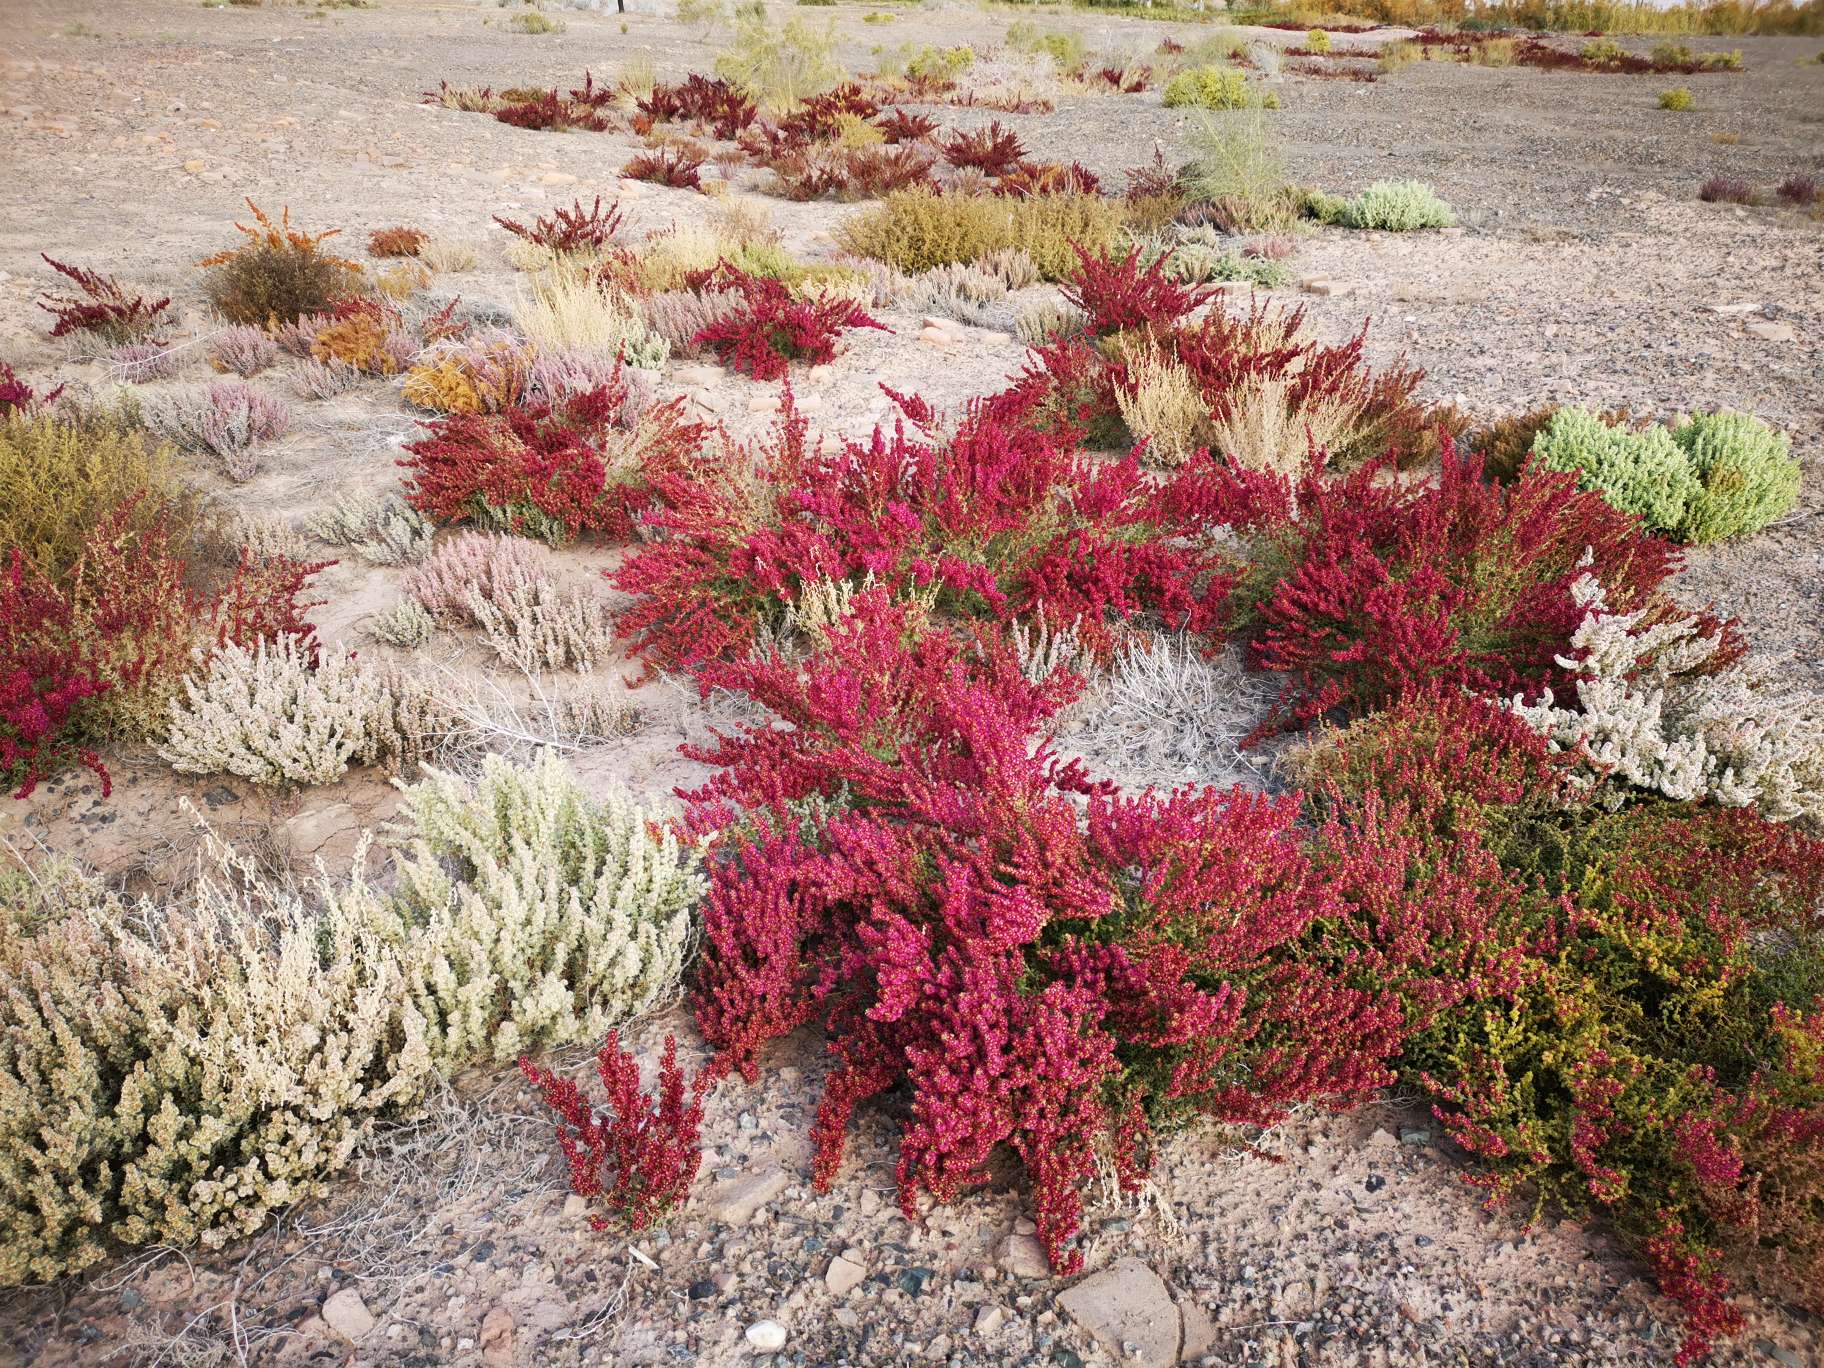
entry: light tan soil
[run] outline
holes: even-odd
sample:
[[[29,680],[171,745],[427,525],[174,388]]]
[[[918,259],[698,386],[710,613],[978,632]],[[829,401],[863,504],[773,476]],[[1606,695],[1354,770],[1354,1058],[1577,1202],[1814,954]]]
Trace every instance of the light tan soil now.
[[[324,1201],[227,1250],[151,1253],[0,1302],[0,1337],[17,1363],[732,1364],[749,1361],[742,1330],[766,1316],[789,1328],[782,1363],[1110,1363],[1055,1304],[1063,1282],[1017,1272],[1021,1193],[1011,1180],[911,1224],[896,1213],[892,1114],[866,1114],[834,1191],[811,1194],[807,1132],[824,1064],[813,1038],[785,1042],[761,1086],[725,1083],[712,1097],[698,1198],[670,1230],[632,1242],[592,1232],[567,1201],[551,1127],[513,1074],[465,1078],[421,1131],[395,1137]],[[1824,230],[1796,212],[1698,204],[1696,184],[1722,172],[1768,187],[1793,170],[1824,174],[1824,72],[1812,41],[1744,40],[1745,72],[1692,78],[1700,112],[1675,116],[1654,108],[1662,80],[1423,64],[1369,85],[1284,77],[1277,116],[1293,178],[1339,191],[1391,176],[1430,179],[1461,213],[1462,231],[1401,237],[1323,231],[1300,240],[1295,273],[1339,288],[1303,298],[1322,332],[1345,336],[1371,315],[1373,359],[1405,353],[1429,372],[1428,390],[1485,415],[1565,399],[1659,414],[1733,404],[1788,428],[1808,471],[1801,508],[1747,545],[1693,556],[1685,589],[1744,617],[1757,646],[1824,688]],[[482,269],[435,283],[472,305],[510,307],[517,287],[491,214],[527,215],[618,188],[628,138],[532,133],[417,102],[438,80],[498,87],[609,77],[638,54],[670,78],[710,66],[711,49],[667,18],[567,12],[560,36],[504,34],[493,6],[385,0],[377,10],[203,9],[188,0],[0,0],[0,355],[38,384],[104,377],[45,338],[43,250],[175,295],[187,341],[210,333],[193,262],[228,242],[244,196],[350,237],[397,222],[483,243]],[[1174,1289],[1186,1359],[1218,1364],[1568,1364],[1669,1362],[1671,1312],[1602,1231],[1484,1213],[1425,1116],[1392,1100],[1349,1117],[1301,1116],[1254,1141],[1275,1164],[1201,1131],[1168,1144],[1147,1210],[1107,1206],[1092,1222],[1091,1269],[1135,1254]],[[290,795],[180,776],[147,755],[110,757],[119,787],[106,804],[83,774],[0,810],[0,834],[16,848],[64,849],[145,888],[183,878],[197,829],[184,804],[277,866],[338,868],[394,801],[383,775]],[[334,402],[295,401],[299,422],[244,486],[199,469],[197,478],[231,507],[294,521],[349,486],[388,488],[413,419],[393,387],[372,381]],[[888,412],[879,381],[950,406],[1000,387],[1023,353],[1006,334],[969,329],[954,348],[918,343],[918,318],[887,314],[893,335],[862,331],[826,373],[796,380],[819,428],[861,434]],[[703,773],[675,751],[711,721],[690,690],[664,682],[633,688],[627,663],[589,683],[638,709],[628,736],[576,757],[585,779],[659,798]],[[1068,98],[1054,114],[1002,117],[1038,153],[1114,176],[1162,147],[1180,156],[1187,121],[1152,94]],[[855,70],[875,43],[993,44],[1021,12],[929,7],[875,27],[846,5],[830,10]],[[385,657],[363,625],[396,599],[399,574],[347,558],[320,580],[319,631]],[[1719,1356],[1726,1363],[1824,1363],[1824,1329],[1778,1301],[1743,1298],[1751,1329]],[[763,427],[775,388],[674,362],[663,384],[741,434]],[[1050,12],[1040,22],[1083,29],[1095,47],[1141,53],[1189,26]],[[769,203],[794,253],[826,255],[841,206]],[[693,193],[636,186],[625,202],[636,230],[701,213]],[[379,1324],[358,1346],[330,1331],[318,1308],[340,1288],[355,1288]],[[477,678],[486,652],[443,636],[413,659]],[[825,1288],[825,1265],[849,1248],[869,1276],[843,1297]],[[682,1009],[641,1024],[634,1043],[654,1051],[668,1029],[698,1049]],[[743,1184],[771,1190],[752,1222],[731,1222]],[[566,556],[581,584],[615,553],[585,547]],[[974,127],[989,113],[943,109],[946,122]]]

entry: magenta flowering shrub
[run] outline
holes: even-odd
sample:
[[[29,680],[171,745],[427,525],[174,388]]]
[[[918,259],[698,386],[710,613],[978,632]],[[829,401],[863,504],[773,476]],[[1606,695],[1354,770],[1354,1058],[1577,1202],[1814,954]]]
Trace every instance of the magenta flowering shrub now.
[[[711,669],[709,680],[748,692],[793,729],[750,728],[704,755],[724,770],[697,800],[696,820],[725,832],[704,916],[705,942],[696,990],[698,1022],[726,1067],[757,1077],[761,1047],[807,1021],[821,1024],[836,1059],[815,1123],[817,1182],[833,1181],[854,1107],[893,1088],[910,1094],[898,1168],[902,1207],[916,1215],[922,1193],[942,1202],[985,1180],[990,1153],[1006,1144],[1031,1176],[1040,1239],[1059,1271],[1075,1271],[1083,1192],[1102,1149],[1130,1184],[1144,1175],[1153,1128],[1185,1116],[1268,1124],[1296,1104],[1349,1105],[1386,1083],[1402,1017],[1391,993],[1354,986],[1304,952],[1337,897],[1299,843],[1296,803],[1233,791],[1121,797],[1033,744],[1032,723],[1067,697],[1067,681],[1031,685],[992,637],[965,645],[878,590],[865,592],[804,668],[757,660]],[[1080,822],[1072,793],[1089,803]]]

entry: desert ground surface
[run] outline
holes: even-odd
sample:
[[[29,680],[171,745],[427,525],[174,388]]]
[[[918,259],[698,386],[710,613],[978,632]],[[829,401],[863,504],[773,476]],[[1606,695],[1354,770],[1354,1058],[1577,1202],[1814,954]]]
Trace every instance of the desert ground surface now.
[[[1650,1281],[1598,1228],[1481,1210],[1434,1122],[1397,1095],[1347,1117],[1305,1113],[1235,1149],[1230,1136],[1198,1130],[1171,1139],[1143,1202],[1110,1198],[1092,1215],[1086,1291],[1046,1273],[1018,1187],[998,1184],[908,1223],[895,1202],[891,1108],[863,1115],[835,1190],[812,1193],[807,1129],[825,1059],[805,1033],[779,1048],[762,1084],[725,1081],[709,1098],[704,1171],[692,1202],[670,1226],[635,1239],[593,1232],[568,1193],[548,1118],[512,1071],[461,1078],[421,1128],[389,1137],[320,1200],[221,1250],[154,1250],[0,1300],[0,1361],[24,1364],[741,1364],[755,1359],[743,1332],[765,1318],[788,1330],[780,1363],[1553,1365],[1669,1362],[1671,1330]],[[1722,173],[1767,186],[1793,171],[1824,173],[1824,75],[1815,40],[1751,39],[1694,43],[1743,48],[1743,72],[1689,77],[1700,108],[1673,119],[1654,107],[1661,79],[1422,62],[1364,84],[1279,75],[1277,125],[1293,180],[1344,192],[1387,177],[1429,180],[1458,212],[1457,230],[1400,235],[1320,230],[1299,236],[1288,290],[1326,337],[1341,339],[1370,319],[1369,356],[1423,366],[1426,392],[1487,416],[1568,400],[1668,417],[1682,407],[1742,407],[1789,431],[1808,476],[1799,508],[1745,546],[1692,552],[1682,590],[1750,622],[1755,645],[1812,688],[1824,688],[1824,230],[1804,214],[1698,202],[1697,184]],[[709,68],[716,41],[643,4],[625,14],[553,9],[566,31],[537,37],[503,31],[495,7],[396,0],[366,10],[210,9],[184,0],[0,0],[0,355],[36,384],[104,381],[103,369],[50,341],[34,299],[51,281],[38,253],[97,264],[176,300],[179,340],[202,343],[212,329],[193,263],[228,243],[245,197],[357,239],[393,222],[479,243],[480,267],[431,286],[479,310],[510,311],[519,285],[493,214],[526,217],[595,194],[619,198],[634,229],[653,229],[702,212],[697,193],[619,181],[636,142],[624,134],[536,133],[420,102],[437,84],[537,86],[607,79],[642,57],[666,80]],[[81,770],[0,809],[0,835],[18,850],[67,850],[134,887],[181,879],[198,841],[196,818],[297,873],[341,866],[396,799],[384,775],[361,772],[333,788],[277,793],[230,779],[188,780],[147,754],[115,756],[112,800]],[[391,488],[417,419],[391,384],[369,382],[333,399],[307,402],[249,482],[197,475],[233,509],[295,522],[349,487]],[[920,318],[890,311],[797,389],[816,429],[862,435],[889,413],[881,382],[949,407],[1001,388],[1024,352],[1009,330],[962,328],[942,344],[919,340]],[[1050,114],[933,108],[947,127],[1004,121],[1037,153],[1117,179],[1154,152],[1182,156],[1186,117],[1144,95],[1067,95]],[[627,708],[625,734],[573,757],[583,777],[659,800],[704,772],[676,754],[726,707],[668,679],[635,685],[633,665],[597,671],[594,686]],[[797,12],[834,20],[849,68],[868,71],[878,43],[996,44],[1022,10],[928,4],[872,25],[856,5]],[[319,635],[386,657],[365,626],[396,599],[399,571],[346,557],[317,582]],[[659,385],[742,436],[771,423],[777,386],[674,360]],[[1774,1300],[1758,1300],[1720,1364],[1824,1363],[1824,1325]],[[1042,13],[1047,28],[1080,30],[1095,50],[1144,53],[1199,26],[1076,11]],[[1134,761],[1137,781],[1272,775],[1233,751],[1253,721],[1240,706],[1225,750]],[[766,199],[785,246],[801,258],[834,254],[829,230],[852,206]],[[693,1062],[704,1054],[682,1006],[640,1022],[630,1039],[644,1051],[675,1031]],[[418,660],[458,674],[483,672],[482,652],[437,641]],[[563,553],[577,584],[595,584],[614,553],[584,547]],[[1369,54],[1397,30],[1336,38]],[[761,176],[746,171],[730,193],[758,195]],[[350,1289],[373,1324],[345,1317]]]

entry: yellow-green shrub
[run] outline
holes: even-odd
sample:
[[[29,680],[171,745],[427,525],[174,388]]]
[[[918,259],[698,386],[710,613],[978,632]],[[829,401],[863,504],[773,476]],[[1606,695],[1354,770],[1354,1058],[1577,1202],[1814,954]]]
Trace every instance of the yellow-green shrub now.
[[[1236,109],[1254,105],[1277,107],[1277,97],[1270,93],[1260,96],[1247,85],[1245,72],[1236,67],[1206,66],[1179,72],[1165,86],[1162,97],[1165,107],[1196,107],[1210,109]]]
[[[129,426],[44,412],[32,416],[16,413],[0,421],[0,546],[15,547],[47,574],[57,579],[75,563],[83,541],[98,522],[136,495],[146,495],[134,512],[132,526],[143,529],[168,507],[176,492],[171,449]]]
[[[1044,195],[1021,199],[935,194],[922,190],[896,193],[845,221],[836,232],[840,244],[855,254],[883,261],[911,274],[946,265],[971,263],[996,250],[1018,247],[1027,253],[1046,279],[1061,279],[1076,264],[1070,243],[1104,255],[1115,246],[1123,224],[1123,211],[1118,202],[1082,195]]]
[[[1680,112],[1692,110],[1695,104],[1694,96],[1689,88],[1679,87],[1661,92],[1658,98],[1658,104],[1661,109]]]

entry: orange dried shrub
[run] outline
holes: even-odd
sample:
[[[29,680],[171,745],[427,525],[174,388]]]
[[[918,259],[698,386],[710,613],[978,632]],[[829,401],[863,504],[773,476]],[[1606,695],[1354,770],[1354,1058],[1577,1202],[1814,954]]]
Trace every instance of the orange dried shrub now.
[[[498,413],[518,402],[527,390],[533,354],[510,337],[483,338],[450,347],[422,359],[408,371],[403,386],[403,398],[416,407],[444,414]]]
[[[367,244],[367,250],[370,256],[387,258],[396,257],[416,257],[428,238],[428,234],[414,227],[401,225],[377,229],[370,233]]]
[[[212,306],[227,322],[271,328],[295,322],[304,315],[325,312],[361,287],[363,269],[356,263],[328,252],[321,244],[339,233],[338,228],[310,235],[291,227],[287,208],[276,224],[249,198],[255,226],[234,225],[246,237],[244,242],[203,259],[197,264],[209,272],[205,287]]]

